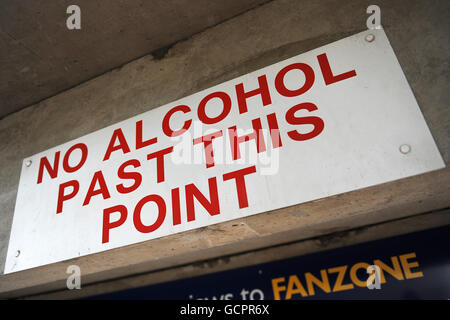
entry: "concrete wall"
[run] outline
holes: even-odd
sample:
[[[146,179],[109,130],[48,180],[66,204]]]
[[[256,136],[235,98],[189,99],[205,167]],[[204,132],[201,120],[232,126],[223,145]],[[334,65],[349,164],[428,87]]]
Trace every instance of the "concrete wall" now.
[[[0,82],[0,119],[6,115],[31,105],[131,61],[186,38],[266,2],[268,0],[169,0],[60,0],[56,1],[38,0],[2,0],[0,14],[0,77],[6,80]],[[68,30],[66,26],[67,6],[77,4],[81,9],[81,30]]]
[[[132,62],[122,67],[0,120],[0,267],[3,268],[19,179],[22,159],[29,156],[143,112],[286,58],[359,32],[366,29],[366,7],[374,1],[302,0],[275,0],[207,30],[173,46],[161,60],[149,55]],[[450,4],[447,0],[437,1],[420,0],[384,1],[375,1],[382,9],[382,23],[407,77],[446,164],[450,164],[450,126],[449,63],[450,41],[448,35],[450,28]],[[410,184],[415,184],[417,194],[398,196],[406,202],[411,202],[408,197],[431,197],[421,184],[443,183],[438,189],[444,200],[449,193],[448,170],[444,169],[445,180],[439,182],[439,173],[432,177],[408,180]],[[377,211],[385,202],[372,201],[372,211]],[[446,206],[448,202],[439,202],[436,206]],[[357,202],[366,200],[363,196]],[[333,225],[329,225],[328,230],[332,230]]]

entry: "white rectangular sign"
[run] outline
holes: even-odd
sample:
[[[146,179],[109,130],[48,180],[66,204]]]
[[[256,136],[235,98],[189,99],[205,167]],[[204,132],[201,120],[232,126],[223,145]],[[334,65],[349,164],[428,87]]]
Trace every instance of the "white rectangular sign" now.
[[[23,163],[5,271],[9,273],[123,246],[342,193],[438,169],[445,166],[395,55],[383,30],[368,30],[237,78],[87,135],[28,158]]]

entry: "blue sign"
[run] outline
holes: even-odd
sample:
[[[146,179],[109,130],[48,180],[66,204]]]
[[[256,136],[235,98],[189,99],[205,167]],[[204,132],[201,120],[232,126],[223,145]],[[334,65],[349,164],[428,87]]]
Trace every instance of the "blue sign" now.
[[[243,300],[278,299],[282,300],[297,299],[450,299],[450,225],[434,229],[312,254],[190,278],[90,297],[90,299],[118,299],[193,300],[197,299],[220,300],[238,299]],[[367,272],[371,265],[374,271]]]

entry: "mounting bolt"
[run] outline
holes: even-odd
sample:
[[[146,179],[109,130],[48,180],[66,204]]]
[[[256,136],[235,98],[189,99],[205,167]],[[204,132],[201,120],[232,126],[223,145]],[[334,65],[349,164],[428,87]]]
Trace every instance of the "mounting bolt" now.
[[[373,42],[375,40],[375,36],[372,34],[368,34],[367,36],[366,34],[365,40],[368,42]]]
[[[402,154],[407,154],[411,152],[411,146],[407,144],[404,144],[400,146],[399,149]]]
[[[29,167],[31,166],[32,162],[32,160],[27,160],[25,163],[26,166]]]
[[[15,257],[19,257],[20,253],[20,250],[17,250],[15,256]]]

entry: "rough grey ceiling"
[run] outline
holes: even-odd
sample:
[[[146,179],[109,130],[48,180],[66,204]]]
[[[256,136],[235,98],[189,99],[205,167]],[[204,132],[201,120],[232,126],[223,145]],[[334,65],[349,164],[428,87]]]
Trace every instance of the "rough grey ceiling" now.
[[[103,0],[2,0],[0,11],[0,118],[51,96],[139,57],[153,52],[266,2],[266,0]],[[81,9],[81,30],[68,30],[66,26],[67,13],[66,8],[72,4],[77,4]]]

